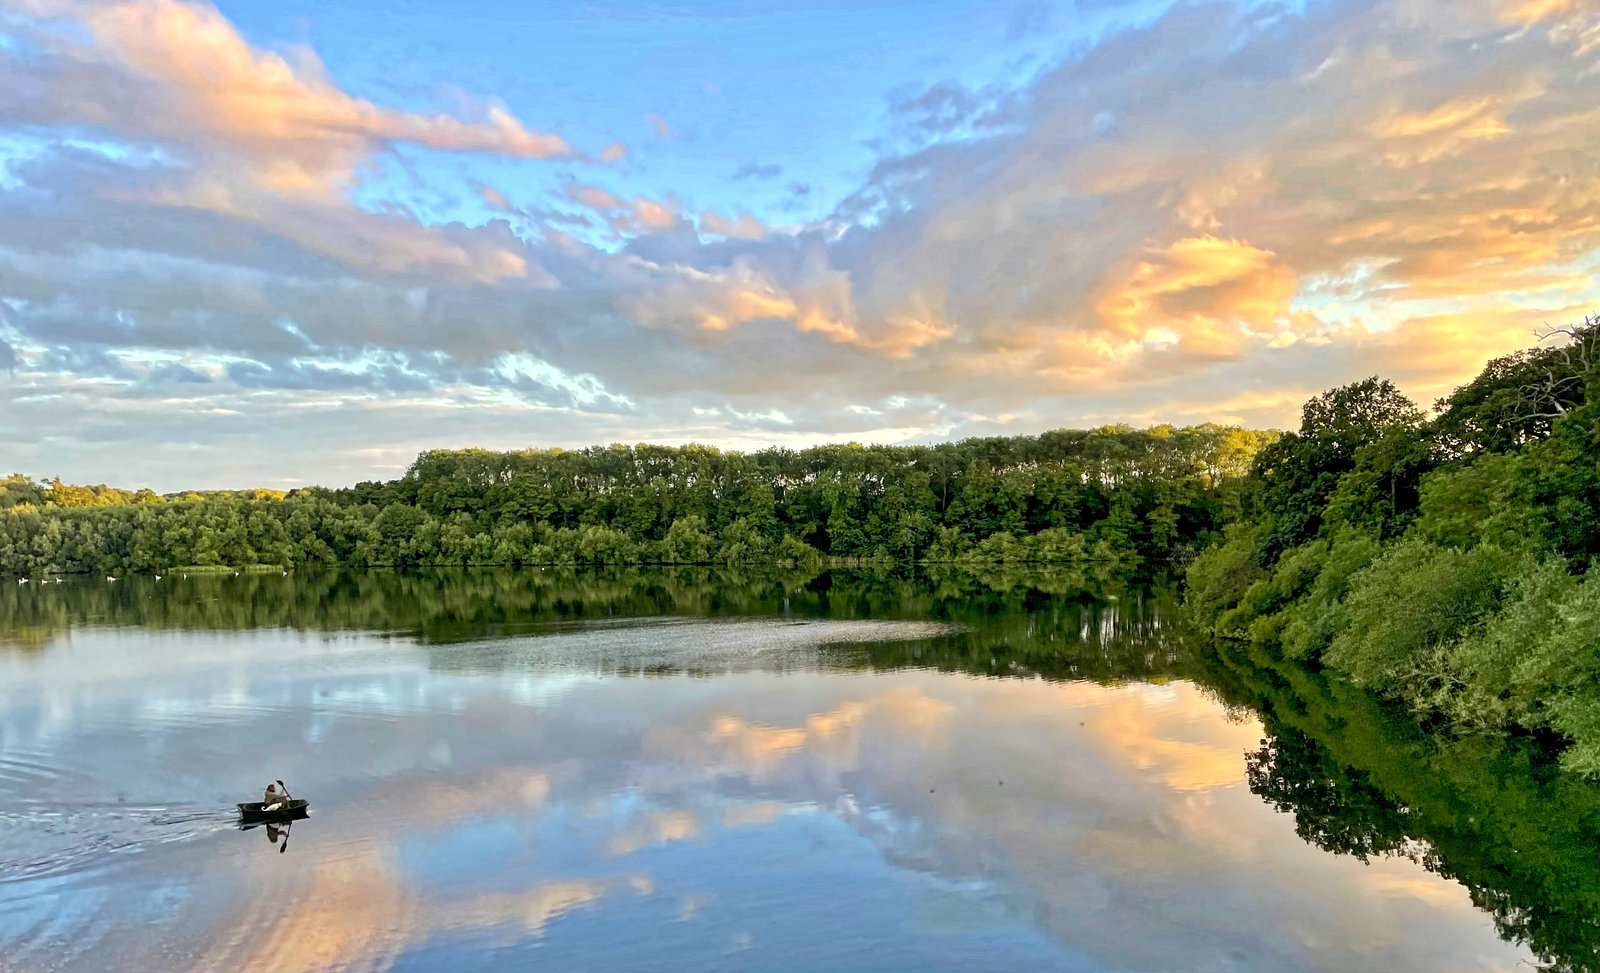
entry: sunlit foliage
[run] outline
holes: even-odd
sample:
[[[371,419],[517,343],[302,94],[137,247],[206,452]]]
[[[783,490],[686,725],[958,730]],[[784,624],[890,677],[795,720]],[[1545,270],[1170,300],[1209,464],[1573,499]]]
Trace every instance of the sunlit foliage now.
[[[1188,603],[1215,635],[1248,641],[1286,657],[1329,668],[1353,682],[1406,702],[1425,718],[1444,721],[1455,730],[1530,735],[1551,744],[1566,769],[1592,776],[1600,773],[1600,425],[1600,318],[1552,335],[1558,341],[1490,363],[1479,377],[1437,404],[1438,414],[1429,421],[1390,385],[1375,378],[1326,393],[1307,404],[1302,428],[1259,453],[1251,514],[1196,560],[1188,572]]]

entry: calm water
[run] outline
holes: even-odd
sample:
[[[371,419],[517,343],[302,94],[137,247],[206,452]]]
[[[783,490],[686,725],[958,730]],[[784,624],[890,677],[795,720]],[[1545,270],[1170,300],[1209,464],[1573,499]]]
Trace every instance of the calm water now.
[[[504,572],[102,580],[81,578],[0,593],[0,968],[6,971],[625,970],[1467,971],[1528,969],[1536,951],[1574,969],[1592,964],[1593,820],[1568,782],[1541,780],[1516,753],[1440,752],[1359,699],[1271,672],[1264,660],[1197,658],[1177,627],[1170,592],[1107,589],[1082,576],[905,578],[681,572],[592,575]],[[232,806],[281,776],[313,811],[286,833],[238,829]],[[1495,807],[1510,792],[1527,827]]]

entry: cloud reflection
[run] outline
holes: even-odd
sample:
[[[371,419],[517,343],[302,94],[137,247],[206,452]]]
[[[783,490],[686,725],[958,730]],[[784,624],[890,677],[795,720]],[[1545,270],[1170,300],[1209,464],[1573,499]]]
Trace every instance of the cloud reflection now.
[[[1030,935],[1055,966],[1092,963],[1116,969],[1509,969],[1521,954],[1501,941],[1461,887],[1403,858],[1360,862],[1323,853],[1295,836],[1294,823],[1247,791],[1244,757],[1262,735],[1190,683],[1109,685],[981,678],[927,671],[839,672],[737,668],[716,674],[588,677],[547,695],[521,691],[527,671],[431,670],[424,652],[338,653],[335,668],[309,654],[275,656],[284,672],[262,677],[244,650],[212,653],[183,676],[190,696],[215,703],[174,721],[121,698],[140,696],[139,683],[75,682],[62,719],[25,738],[37,762],[75,766],[86,787],[151,763],[146,738],[186,766],[160,783],[196,801],[245,761],[270,761],[314,802],[284,856],[229,831],[149,846],[105,869],[65,876],[69,888],[173,888],[154,920],[117,900],[79,928],[80,949],[63,970],[122,968],[296,973],[388,970],[409,956],[471,968],[493,952],[537,939],[548,956],[575,955],[618,969],[647,965],[622,942],[595,938],[597,927],[633,922],[638,943],[672,929],[650,961],[697,965],[743,933],[751,967],[779,968],[796,956],[752,923],[777,920],[907,957],[931,937]],[[73,652],[86,659],[113,648],[154,667],[162,634],[75,632]],[[0,938],[21,902],[40,888],[0,886]],[[358,715],[347,702],[384,694],[408,703]],[[344,708],[314,736],[305,725],[321,705]],[[28,947],[18,965],[45,956]]]

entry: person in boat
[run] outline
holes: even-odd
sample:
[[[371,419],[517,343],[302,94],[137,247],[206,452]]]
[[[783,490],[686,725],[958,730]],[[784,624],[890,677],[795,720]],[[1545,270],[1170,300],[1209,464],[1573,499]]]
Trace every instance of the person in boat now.
[[[269,783],[266,787],[263,800],[263,809],[269,808],[274,804],[287,802],[287,793],[280,794],[276,789],[276,784]]]

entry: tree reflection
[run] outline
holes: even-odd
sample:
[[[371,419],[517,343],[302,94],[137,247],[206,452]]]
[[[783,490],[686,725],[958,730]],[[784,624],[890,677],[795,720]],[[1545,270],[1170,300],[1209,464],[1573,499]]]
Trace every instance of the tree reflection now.
[[[831,666],[888,669],[919,667],[996,677],[1197,682],[1241,714],[1258,714],[1265,734],[1258,748],[1241,756],[1250,790],[1293,818],[1298,835],[1319,847],[1362,860],[1399,854],[1462,883],[1506,938],[1529,945],[1553,971],[1600,969],[1600,799],[1593,785],[1557,771],[1538,740],[1529,737],[1456,739],[1423,727],[1360,689],[1248,645],[1202,643],[1188,635],[1170,588],[1124,586],[1088,570],[1046,571],[1001,565],[977,570],[813,570],[772,568],[384,571],[138,578],[112,583],[78,577],[60,585],[0,586],[0,646],[36,652],[85,624],[192,630],[275,628],[399,633],[427,645],[433,665],[444,670],[519,663],[511,652],[462,655],[462,645],[533,633],[563,623],[656,616],[937,621],[951,624],[952,634],[901,641],[823,644],[822,661]]]
[[[1600,968],[1600,805],[1594,785],[1559,771],[1536,741],[1526,738],[1453,737],[1424,732],[1409,715],[1379,702],[1373,695],[1241,644],[1221,643],[1214,652],[1196,653],[1195,678],[1233,705],[1247,705],[1259,713],[1265,734],[1259,748],[1245,756],[1250,789],[1295,819],[1297,834],[1315,846],[1364,861],[1376,856],[1404,856],[1466,887],[1475,906],[1490,914],[1502,938],[1528,945],[1549,971],[1593,971]]]

